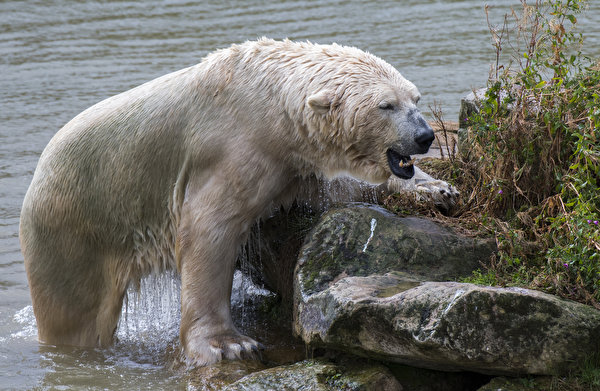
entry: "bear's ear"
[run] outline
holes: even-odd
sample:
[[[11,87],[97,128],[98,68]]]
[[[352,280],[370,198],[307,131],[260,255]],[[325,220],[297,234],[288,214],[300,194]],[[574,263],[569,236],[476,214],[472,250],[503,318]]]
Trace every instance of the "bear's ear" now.
[[[331,106],[333,98],[333,93],[327,90],[323,90],[312,95],[307,98],[307,103],[310,108],[318,114],[326,114],[329,110]]]

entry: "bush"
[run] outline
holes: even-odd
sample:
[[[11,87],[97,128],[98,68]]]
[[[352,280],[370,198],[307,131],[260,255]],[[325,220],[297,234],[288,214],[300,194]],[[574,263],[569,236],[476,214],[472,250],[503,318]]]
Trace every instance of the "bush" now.
[[[574,33],[577,17],[586,4],[584,0],[539,0],[531,5],[523,0],[521,12],[506,16],[501,28],[490,27],[497,60],[492,69],[485,98],[481,100],[479,112],[468,119],[471,148],[467,156],[453,161],[455,172],[468,173],[476,187],[463,210],[475,211],[495,232],[501,257],[492,264],[496,281],[534,287],[600,307],[600,172],[600,66],[581,55],[582,35]],[[502,65],[506,46],[516,49],[516,54]]]

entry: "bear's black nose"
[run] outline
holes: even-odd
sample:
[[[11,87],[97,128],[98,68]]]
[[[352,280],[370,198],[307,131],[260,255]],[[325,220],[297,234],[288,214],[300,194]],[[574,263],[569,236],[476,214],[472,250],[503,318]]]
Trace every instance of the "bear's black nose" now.
[[[428,150],[435,138],[433,130],[428,126],[420,129],[415,137],[415,141],[421,149],[425,152]]]

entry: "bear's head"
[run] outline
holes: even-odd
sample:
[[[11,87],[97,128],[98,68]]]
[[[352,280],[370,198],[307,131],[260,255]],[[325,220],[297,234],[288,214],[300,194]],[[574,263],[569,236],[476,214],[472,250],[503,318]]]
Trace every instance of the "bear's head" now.
[[[417,108],[420,95],[415,85],[403,77],[390,65],[375,56],[359,51],[360,59],[353,58],[349,66],[342,66],[336,77],[331,77],[330,82],[308,96],[306,104],[319,120],[318,130],[327,143],[334,144],[342,151],[333,170],[329,168],[328,176],[347,174],[374,184],[383,183],[392,175],[405,179],[413,178],[414,172],[411,155],[426,153],[434,139],[434,133]]]

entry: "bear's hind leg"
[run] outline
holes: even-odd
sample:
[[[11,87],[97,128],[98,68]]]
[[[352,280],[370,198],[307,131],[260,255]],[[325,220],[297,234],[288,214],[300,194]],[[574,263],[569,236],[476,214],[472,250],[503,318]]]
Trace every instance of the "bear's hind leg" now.
[[[120,313],[126,286],[122,280],[111,277],[111,273],[107,273],[107,260],[98,255],[96,251],[82,251],[85,256],[74,257],[75,251],[68,252],[64,251],[65,247],[51,245],[47,248],[41,246],[39,240],[35,249],[25,248],[24,254],[34,311],[37,323],[39,341],[50,344],[89,347],[104,347],[111,344]],[[71,254],[71,258],[65,257]]]
[[[95,325],[97,340],[97,346],[101,347],[110,346],[113,342],[115,333],[121,313],[123,301],[129,282],[130,275],[117,267],[111,267],[112,271],[106,272],[104,278],[105,281],[103,295],[96,316],[96,325]],[[108,265],[114,264],[109,262]],[[120,263],[116,262],[117,266]]]

